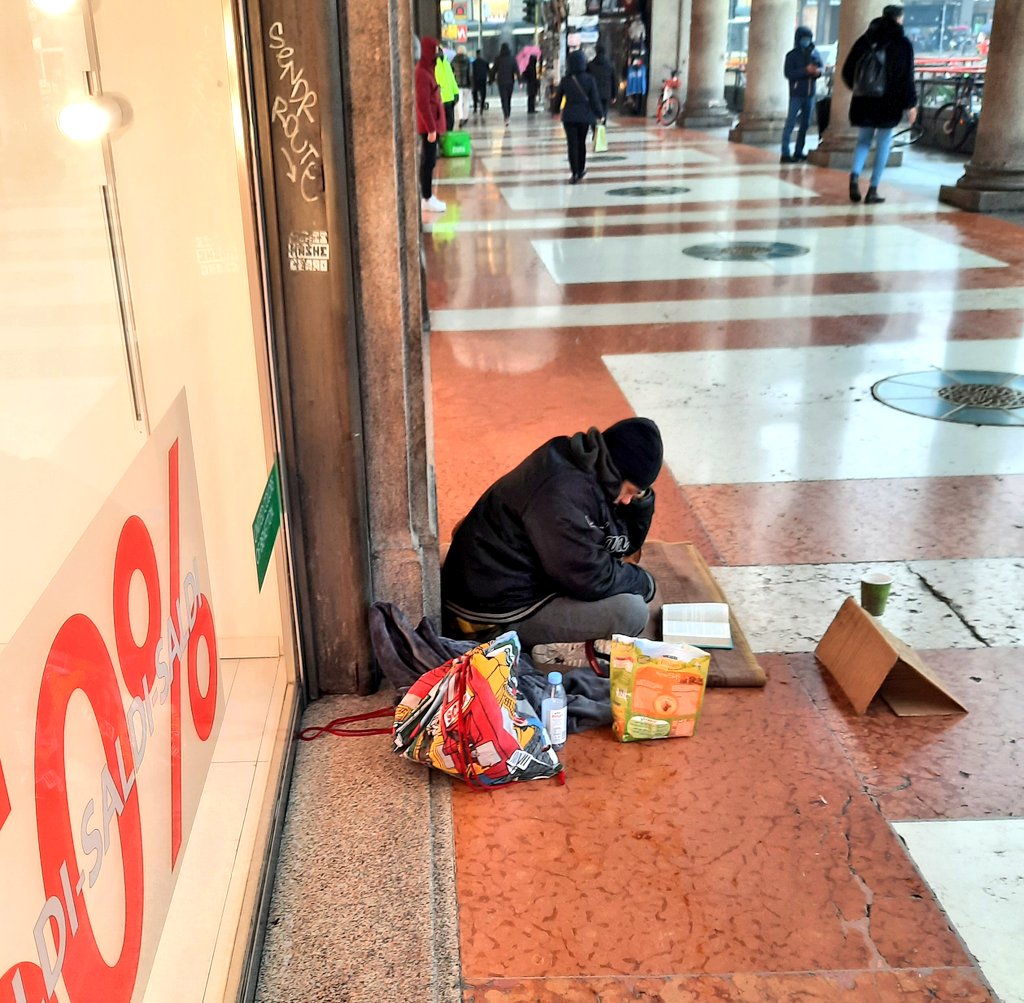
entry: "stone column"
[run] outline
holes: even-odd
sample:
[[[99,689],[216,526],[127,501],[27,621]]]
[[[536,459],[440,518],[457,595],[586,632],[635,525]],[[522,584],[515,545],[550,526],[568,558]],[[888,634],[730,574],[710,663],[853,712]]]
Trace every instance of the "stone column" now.
[[[1024,116],[1020,113],[1024,103],[1024,5],[1018,0],[997,0],[994,10],[991,43],[986,70],[983,105],[973,154],[956,186],[941,186],[939,197],[941,201],[972,211],[991,212],[1024,209]]]
[[[656,0],[651,9],[648,106],[648,114],[655,115],[660,94],[660,81],[673,69],[678,68],[680,81],[679,94],[680,101],[685,105],[690,61],[689,52],[691,9],[691,0]]]
[[[737,125],[730,131],[729,141],[752,144],[779,144],[788,109],[789,89],[783,70],[786,53],[792,48],[796,21],[796,0],[753,0],[750,20],[744,108]]]
[[[362,54],[360,59],[342,59],[346,133],[351,179],[347,194],[354,261],[363,437],[370,544],[371,600],[395,602],[415,624],[424,614],[440,613],[439,554],[434,500],[433,441],[429,404],[429,358],[426,346],[426,321],[421,276],[421,225],[413,94],[412,19],[409,0],[378,0],[367,4],[341,4],[341,52]]]
[[[690,43],[690,59],[686,101],[683,111],[682,126],[686,128],[712,128],[732,125],[733,117],[727,107],[725,99],[725,72],[729,0],[692,0]]]
[[[830,124],[817,148],[809,153],[807,160],[817,166],[847,169],[851,166],[858,130],[849,123],[851,91],[842,81],[841,70],[847,55],[855,42],[866,30],[871,20],[880,16],[884,4],[883,0],[843,0],[840,10],[837,57],[831,103]],[[902,161],[902,151],[895,150],[890,153],[888,166],[898,166]],[[874,154],[872,149],[865,170],[872,165]]]

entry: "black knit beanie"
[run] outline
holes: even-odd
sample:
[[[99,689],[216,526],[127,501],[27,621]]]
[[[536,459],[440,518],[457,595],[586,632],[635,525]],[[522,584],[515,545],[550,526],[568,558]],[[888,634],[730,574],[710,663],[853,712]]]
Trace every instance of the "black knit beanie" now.
[[[637,417],[621,420],[604,431],[602,436],[612,460],[622,478],[643,489],[650,487],[658,476],[662,465],[663,455],[662,439],[657,425],[650,419]]]

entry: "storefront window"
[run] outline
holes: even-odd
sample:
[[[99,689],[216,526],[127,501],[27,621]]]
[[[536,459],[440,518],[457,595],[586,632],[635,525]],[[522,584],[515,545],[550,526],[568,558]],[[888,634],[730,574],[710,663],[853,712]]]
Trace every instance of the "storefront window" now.
[[[148,11],[144,30],[131,1],[12,0],[1,5],[6,57],[0,71],[0,148],[5,163],[0,198],[0,289],[0,539],[6,574],[0,597],[0,673],[7,707],[21,717],[0,735],[0,857],[5,902],[0,914],[0,995],[20,984],[31,1000],[39,978],[64,1001],[95,999],[81,988],[99,963],[118,970],[117,998],[222,999],[248,871],[261,854],[258,823],[296,686],[286,574],[279,553],[260,589],[251,526],[276,455],[261,293],[232,26],[219,0],[184,0]],[[130,719],[135,684],[160,685],[155,670],[129,666],[131,645],[168,656],[180,641],[179,696],[154,700],[147,753],[119,729]],[[176,517],[199,520],[205,561],[195,603],[181,590],[192,558],[167,546]],[[66,804],[71,844],[48,864],[38,804],[58,788]],[[177,711],[204,744],[202,760],[188,761],[189,739],[159,731],[160,715],[177,700]],[[117,586],[114,560],[133,545],[146,561],[152,544],[154,590],[141,567]],[[53,660],[66,624],[86,630],[83,662]],[[181,448],[146,468],[171,413]],[[46,869],[66,862],[68,890],[54,896]],[[38,773],[40,751],[61,751],[62,770]],[[69,687],[51,720],[40,710],[62,686]],[[100,868],[93,833],[102,832],[104,863]]]

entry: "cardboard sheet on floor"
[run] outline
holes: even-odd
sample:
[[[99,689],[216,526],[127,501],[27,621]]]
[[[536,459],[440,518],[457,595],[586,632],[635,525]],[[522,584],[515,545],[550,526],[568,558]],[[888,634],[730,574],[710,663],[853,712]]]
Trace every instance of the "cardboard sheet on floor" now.
[[[967,712],[966,708],[941,686],[915,652],[859,606],[852,596],[845,601],[815,650],[815,654],[846,695],[858,714],[863,714],[876,694],[880,695],[897,716],[944,715]]]
[[[661,603],[684,602],[728,602],[699,551],[691,543],[671,543],[649,540],[644,544],[641,563],[656,578],[659,593],[658,602],[652,609],[651,625],[648,635],[658,640],[661,636]],[[707,681],[709,687],[741,686],[746,687],[764,686],[768,678],[758,662],[734,614],[730,608],[730,625],[734,645],[732,649],[709,649],[711,660]]]

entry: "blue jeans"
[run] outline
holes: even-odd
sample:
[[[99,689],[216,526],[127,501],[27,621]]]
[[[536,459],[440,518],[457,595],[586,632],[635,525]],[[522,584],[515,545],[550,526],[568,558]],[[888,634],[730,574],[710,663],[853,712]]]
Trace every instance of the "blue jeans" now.
[[[805,96],[791,96],[786,120],[783,128],[781,150],[783,156],[790,156],[791,133],[799,120],[799,126],[795,151],[795,156],[802,156],[811,115],[814,105],[814,95]]]
[[[858,133],[858,138],[854,153],[851,173],[855,178],[859,176],[865,164],[873,138],[876,138],[875,156],[870,181],[870,187],[877,187],[886,165],[895,128],[860,127]]]

